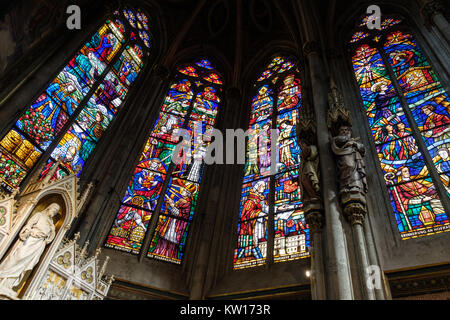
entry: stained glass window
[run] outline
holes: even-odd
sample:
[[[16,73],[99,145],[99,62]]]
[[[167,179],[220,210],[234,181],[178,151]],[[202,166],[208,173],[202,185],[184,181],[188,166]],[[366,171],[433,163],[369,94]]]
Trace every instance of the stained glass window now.
[[[129,91],[144,66],[143,58],[149,52],[141,48],[146,45],[145,41],[131,39],[131,34],[137,25],[133,18],[137,11],[139,21],[148,23],[148,18],[144,13],[133,9],[126,9],[123,16],[118,12],[111,16],[68,62],[47,87],[25,110],[13,127],[0,141],[0,176],[2,187],[9,191],[19,186],[23,180],[32,170],[43,154],[49,149],[50,158],[41,175],[43,178],[59,159],[61,163],[53,179],[57,179],[72,173],[80,173],[104,133],[119,110]],[[68,130],[63,132],[64,127]]]
[[[234,254],[234,269],[240,269],[266,264],[268,255],[267,250],[269,241],[273,241],[274,247],[273,258],[274,262],[279,262],[304,258],[309,256],[307,249],[309,245],[309,230],[305,220],[298,183],[298,174],[301,150],[298,144],[296,133],[296,125],[301,105],[301,83],[297,74],[291,71],[296,64],[289,59],[282,57],[275,57],[257,80],[254,91],[254,97],[250,100],[251,109],[249,127],[249,136],[240,205],[237,241]],[[269,238],[269,221],[274,221],[273,237]],[[276,168],[272,168],[271,152],[276,152]],[[274,142],[271,133],[272,128],[278,132],[278,138]],[[277,150],[271,150],[276,145]]]
[[[372,34],[374,41],[361,43],[353,37],[351,42],[353,68],[376,149],[393,210],[395,220],[402,239],[406,239],[428,235],[450,230],[448,214],[444,199],[449,197],[450,165],[450,99],[421,49],[416,42],[412,34],[403,27],[401,19],[387,18],[381,22],[382,30],[368,30],[363,22],[358,33],[365,32]]]
[[[211,62],[205,59],[179,68],[163,102],[158,116],[140,157],[138,164],[128,185],[119,210],[106,242],[107,247],[138,254],[143,250],[148,257],[178,264],[182,264],[189,229],[193,220],[204,167],[203,158],[211,141],[211,136],[221,101],[222,85],[222,77],[215,71]],[[172,161],[179,139],[178,131],[184,128],[189,134],[191,139],[183,139],[177,155],[181,162]],[[147,233],[151,235],[149,246],[143,248],[144,238]],[[206,79],[204,83],[198,79]]]

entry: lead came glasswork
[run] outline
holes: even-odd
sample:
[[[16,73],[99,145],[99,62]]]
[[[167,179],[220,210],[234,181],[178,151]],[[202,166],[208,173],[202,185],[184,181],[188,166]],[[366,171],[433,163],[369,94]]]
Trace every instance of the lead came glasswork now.
[[[132,28],[122,22],[123,17],[116,13],[114,18],[107,20],[70,60],[32,104],[24,112],[3,139],[0,148],[0,163],[1,185],[8,191],[18,187],[46,150],[52,146],[50,158],[39,176],[43,178],[55,165],[58,159],[62,162],[56,171],[53,180],[59,179],[71,173],[80,174],[97,143],[106,131],[127,95],[128,90],[135,81],[144,65],[142,61],[143,51],[137,43],[126,42],[126,34]],[[67,132],[61,132],[69,123],[71,124]],[[111,71],[105,75],[105,69],[112,67]],[[134,12],[131,8],[127,12]]]
[[[301,106],[301,83],[294,73],[289,75],[288,71],[295,67],[294,63],[283,57],[275,57],[258,79],[255,87],[255,95],[251,102],[251,110],[249,128],[255,135],[250,135],[247,145],[247,153],[241,197],[237,241],[234,254],[234,269],[249,268],[266,264],[268,241],[274,241],[274,262],[280,262],[308,257],[309,235],[309,230],[306,224],[302,207],[300,190],[298,184],[298,172],[301,151],[297,141],[296,126]],[[277,150],[271,150],[271,139],[270,132],[271,128],[276,128],[278,132]],[[271,171],[271,152],[276,152],[277,174],[273,175]],[[270,218],[274,219],[274,239],[268,239],[268,226]],[[270,195],[274,196],[275,203],[271,203]],[[278,87],[278,98],[274,93]],[[274,182],[274,189],[270,186]],[[273,109],[276,102],[276,110]]]
[[[424,55],[411,34],[400,30],[391,30],[402,20],[389,18],[382,21],[382,31],[373,31],[379,44],[358,44],[359,39],[352,39],[350,43],[356,42],[353,59],[353,67],[376,147],[391,201],[397,226],[402,239],[423,236],[450,230],[450,223],[436,186],[441,182],[448,194],[449,186],[448,175],[443,173],[448,170],[450,135],[449,99]],[[441,181],[433,181],[423,156],[423,152],[428,152],[437,171],[441,176]],[[417,127],[419,136],[424,140],[427,150],[420,150],[411,125],[412,120]],[[400,89],[398,93],[389,77],[388,67],[392,70]],[[405,114],[405,107],[410,109],[413,119]],[[407,105],[403,105],[400,98],[402,94]],[[389,66],[385,65],[384,61],[389,61]]]
[[[204,166],[203,159],[206,149],[210,142],[213,128],[220,104],[221,78],[215,71],[210,61],[204,59],[194,63],[181,67],[169,89],[149,137],[140,156],[139,161],[122,200],[122,207],[132,207],[136,213],[130,214],[130,218],[120,209],[111,230],[105,246],[139,255],[150,218],[157,219],[149,247],[144,249],[148,257],[177,264],[182,264],[189,228],[194,218]],[[191,140],[183,140],[184,145],[177,154],[184,162],[171,165],[175,145],[179,142],[178,132],[182,128],[191,133]],[[136,226],[139,232],[130,229],[128,220],[133,221],[140,218],[145,224]],[[193,83],[200,78],[210,81],[209,85],[199,84],[195,89]]]

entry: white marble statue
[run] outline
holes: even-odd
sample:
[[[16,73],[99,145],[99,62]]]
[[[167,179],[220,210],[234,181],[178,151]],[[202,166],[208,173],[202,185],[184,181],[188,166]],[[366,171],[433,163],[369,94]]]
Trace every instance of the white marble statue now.
[[[52,203],[45,209],[34,214],[20,232],[19,237],[11,252],[0,265],[0,290],[3,288],[11,291],[20,284],[26,272],[32,270],[36,265],[45,249],[46,245],[52,242],[55,237],[55,226],[52,218],[60,211],[60,207],[57,203]]]

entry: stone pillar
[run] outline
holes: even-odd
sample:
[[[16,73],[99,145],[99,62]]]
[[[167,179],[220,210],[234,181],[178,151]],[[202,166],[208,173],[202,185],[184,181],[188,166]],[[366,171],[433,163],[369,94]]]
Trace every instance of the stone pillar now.
[[[335,164],[331,149],[330,137],[326,121],[328,112],[328,103],[327,99],[329,84],[326,62],[323,58],[323,52],[320,47],[321,35],[320,26],[315,18],[319,15],[316,2],[311,0],[293,0],[293,5],[297,10],[301,24],[300,32],[304,41],[303,51],[311,84],[312,102],[317,123],[317,145],[320,159],[321,191],[323,202],[325,224],[324,233],[324,263],[327,295],[327,299],[343,299],[347,300],[354,299],[352,280],[344,227],[345,222],[342,218],[338,194]]]
[[[353,293],[349,262],[343,225],[341,218],[339,201],[338,197],[335,164],[330,148],[330,139],[326,122],[328,109],[327,100],[328,86],[324,62],[319,51],[319,44],[314,41],[310,41],[305,44],[303,49],[308,63],[311,81],[312,93],[312,97],[317,124],[317,143],[320,159],[320,168],[322,178],[321,185],[326,224],[325,227],[325,243],[327,255],[326,258],[325,273],[327,277],[327,299],[353,299]]]
[[[309,87],[307,83],[303,87],[302,107],[297,124],[297,138],[302,151],[301,156],[301,164],[299,180],[299,185],[301,189],[302,201],[305,214],[305,218],[310,230],[311,243],[309,248],[311,257],[311,292],[313,300],[326,300],[326,292],[323,255],[322,232],[323,222],[324,222],[320,183],[319,156],[317,148],[317,137],[316,123],[309,99]]]
[[[445,18],[443,14],[444,6],[440,0],[421,0],[422,5],[421,12],[427,26],[434,25],[441,33],[445,38],[450,45],[450,25],[446,18]]]
[[[369,260],[363,227],[367,208],[366,193],[367,195],[367,186],[365,166],[363,158],[365,154],[365,148],[358,138],[354,138],[351,131],[352,123],[349,110],[345,107],[342,95],[332,79],[331,84],[331,91],[329,95],[329,102],[330,106],[328,123],[333,137],[332,149],[335,155],[338,168],[339,186],[339,196],[344,215],[347,220],[351,224],[356,255],[358,273],[362,290],[361,294],[364,299],[375,300],[375,295],[374,290],[368,287],[369,271]]]
[[[369,275],[369,267],[370,265],[368,253],[366,246],[364,231],[363,227],[365,218],[365,210],[361,210],[357,207],[346,207],[346,215],[348,219],[352,226],[352,230],[354,238],[355,250],[357,255],[358,267],[359,274],[361,277],[361,286],[363,289],[363,293],[364,299],[371,300],[375,300],[376,298],[375,293],[373,288],[369,288],[368,283]]]
[[[323,216],[322,212],[316,211],[310,211],[305,213],[306,217],[306,221],[310,229],[311,242],[310,246],[311,264],[311,274],[310,278],[311,282],[311,294],[313,300],[326,300],[327,295],[326,290],[324,267],[323,250],[322,238]]]

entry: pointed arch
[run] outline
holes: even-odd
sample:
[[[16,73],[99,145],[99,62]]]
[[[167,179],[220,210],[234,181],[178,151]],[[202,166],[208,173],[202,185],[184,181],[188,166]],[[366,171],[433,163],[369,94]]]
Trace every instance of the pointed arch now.
[[[449,210],[450,152],[450,99],[425,55],[401,16],[384,16],[379,30],[369,30],[366,26],[369,17],[364,17],[358,22],[353,34],[348,41],[354,73],[377,153],[393,212],[395,222],[402,240],[443,232],[450,229],[448,214]]]
[[[120,110],[124,101],[144,67],[150,53],[152,37],[148,23],[148,15],[140,10],[126,7],[113,13],[67,62],[64,67],[22,114],[0,142],[0,175],[2,187],[8,191],[18,188],[27,175],[33,170],[42,157],[49,156],[48,160],[41,173],[41,179],[58,163],[58,167],[52,179],[59,179],[69,174],[75,173],[80,174],[99,141]],[[131,19],[131,14],[135,19]]]
[[[199,194],[204,168],[204,157],[208,146],[211,142],[212,134],[221,103],[224,81],[211,62],[205,58],[178,67],[149,137],[141,153],[139,161],[131,178],[112,227],[104,246],[138,255],[143,249],[148,257],[177,264],[182,263],[190,227],[194,219],[197,199]],[[181,129],[186,130],[183,141],[179,141]],[[151,236],[149,243],[143,243],[147,233]],[[175,154],[180,161],[173,161]]]
[[[295,128],[301,106],[301,83],[296,59],[279,55],[272,58],[266,68],[257,77],[252,90],[254,95],[250,102],[251,108],[249,123],[249,137],[240,204],[237,241],[234,254],[234,270],[262,265],[267,262],[269,242],[273,243],[274,250],[273,255],[274,263],[308,257],[307,247],[309,243],[309,231],[305,221],[298,184],[298,175],[301,151],[297,141]],[[270,134],[275,131],[279,134],[274,142],[275,137]],[[269,224],[274,226],[273,233],[269,231]],[[276,161],[274,168],[272,161],[275,157]]]

